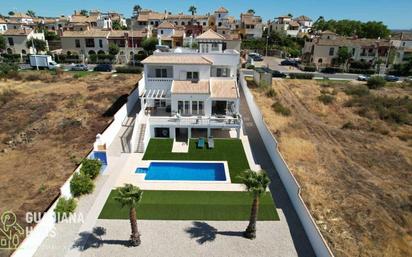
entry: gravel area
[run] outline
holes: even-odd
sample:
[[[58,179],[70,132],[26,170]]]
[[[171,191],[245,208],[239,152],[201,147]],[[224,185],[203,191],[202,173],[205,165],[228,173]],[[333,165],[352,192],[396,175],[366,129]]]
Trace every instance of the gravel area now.
[[[79,235],[80,242],[82,237],[89,236],[89,240],[85,248],[81,250],[81,256],[97,256],[101,257],[108,256],[119,256],[120,251],[122,257],[131,256],[236,256],[271,256],[288,257],[299,256],[296,252],[286,223],[277,221],[266,221],[258,222],[257,227],[257,238],[253,240],[246,239],[241,236],[243,230],[247,227],[247,222],[241,221],[159,221],[139,220],[138,225],[142,242],[140,246],[136,247],[128,247],[128,239],[130,235],[130,225],[128,220],[98,220],[95,229],[96,233],[91,236],[87,233]],[[284,216],[279,208],[280,216]]]

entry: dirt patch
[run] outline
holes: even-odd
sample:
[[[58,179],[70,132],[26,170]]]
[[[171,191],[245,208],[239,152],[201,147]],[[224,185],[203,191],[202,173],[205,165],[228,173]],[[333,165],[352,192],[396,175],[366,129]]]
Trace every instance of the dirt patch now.
[[[302,187],[302,195],[322,232],[336,256],[412,256],[412,227],[412,142],[411,138],[412,126],[404,123],[399,124],[390,120],[380,119],[378,115],[367,116],[359,114],[359,107],[347,107],[347,102],[354,97],[343,92],[351,84],[292,80],[274,80],[272,87],[276,92],[276,99],[267,97],[262,89],[252,89],[256,101],[264,115],[265,120],[280,143],[279,147],[287,162]],[[369,93],[374,96],[403,97],[412,97],[412,92],[410,88],[391,87]],[[291,110],[290,116],[278,115],[271,107],[274,101],[278,101]],[[326,104],[318,99],[321,94],[333,95],[333,101]]]
[[[0,90],[13,88],[12,98],[0,104],[0,161],[1,165],[0,180],[0,213],[5,210],[11,210],[15,212],[21,225],[26,226],[25,217],[26,212],[43,212],[56,197],[61,186],[72,173],[79,160],[84,157],[91,148],[97,133],[101,132],[111,121],[111,117],[104,114],[120,96],[127,94],[133,89],[140,78],[140,75],[121,74],[113,77],[107,74],[94,73],[79,79],[74,78],[72,73],[67,72],[57,75],[61,78],[56,80],[55,75],[29,76],[34,81],[20,80],[9,80],[0,82]],[[43,76],[47,81],[42,81]]]

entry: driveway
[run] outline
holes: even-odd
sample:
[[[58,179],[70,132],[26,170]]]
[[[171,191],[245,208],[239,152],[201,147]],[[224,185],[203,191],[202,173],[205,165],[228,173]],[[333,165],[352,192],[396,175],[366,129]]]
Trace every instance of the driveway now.
[[[272,162],[268,154],[251,114],[242,89],[240,86],[241,100],[241,113],[244,123],[244,133],[248,136],[253,156],[255,162],[261,165],[262,169],[266,170],[271,179],[270,189],[277,208],[281,209],[285,216],[292,238],[294,246],[299,257],[300,256],[316,256],[314,252],[298,217],[293,207],[288,195]]]

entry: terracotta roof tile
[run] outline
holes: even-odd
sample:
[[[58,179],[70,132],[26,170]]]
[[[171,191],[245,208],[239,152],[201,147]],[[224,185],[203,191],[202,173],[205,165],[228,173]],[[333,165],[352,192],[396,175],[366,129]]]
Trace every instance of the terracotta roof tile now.
[[[216,79],[211,79],[210,82],[211,93],[211,97],[218,98],[239,98],[238,91],[236,84],[236,81],[232,79],[220,79],[222,80]]]
[[[209,39],[220,40],[224,40],[225,38],[224,36],[219,34],[219,33],[216,32],[211,29],[208,30],[197,37],[195,38],[198,39]]]
[[[106,30],[102,30],[92,29],[91,30],[77,31],[64,31],[62,36],[60,36],[64,38],[77,37],[97,37],[99,38],[108,37],[110,31]]]
[[[165,21],[161,23],[158,27],[158,28],[163,29],[174,29],[175,27],[175,25],[167,21]]]
[[[209,94],[210,91],[209,86],[209,81],[207,80],[192,81],[188,80],[183,81],[179,80],[173,80],[171,90],[172,93],[177,94]]]
[[[32,29],[10,29],[6,30],[3,34],[3,35],[12,36],[22,36],[26,35],[26,36],[30,34],[32,31]]]
[[[190,64],[209,65],[213,62],[204,57],[199,55],[182,55],[178,54],[172,55],[166,55],[154,54],[141,61],[141,63],[146,64],[177,64]]]

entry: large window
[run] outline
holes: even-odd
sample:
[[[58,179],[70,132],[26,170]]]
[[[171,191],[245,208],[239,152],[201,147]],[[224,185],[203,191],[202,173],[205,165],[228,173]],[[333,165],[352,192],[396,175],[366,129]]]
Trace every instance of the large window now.
[[[178,113],[185,115],[191,114],[190,113],[190,101],[178,101]]]
[[[85,39],[86,47],[95,47],[95,43],[93,38],[87,38],[89,39]]]
[[[103,40],[101,39],[99,39],[99,47],[102,48],[103,48]]]
[[[226,68],[216,68],[216,77],[229,77],[230,75],[230,69]]]
[[[13,38],[9,37],[8,40],[8,42],[10,46],[14,46],[14,42]]]
[[[80,44],[80,40],[79,39],[75,39],[75,46],[76,48],[80,48],[81,47]]]
[[[204,115],[204,102],[202,101],[192,101],[192,115]]]
[[[158,68],[154,71],[156,72],[156,77],[159,78],[166,78],[167,76],[167,69],[165,68]]]
[[[218,43],[212,43],[212,51],[218,51],[219,50],[219,46]]]
[[[187,72],[187,77],[186,75],[187,80],[198,80],[199,78],[199,72]]]
[[[334,49],[333,47],[329,49],[329,56],[333,56],[334,55],[335,47]]]

